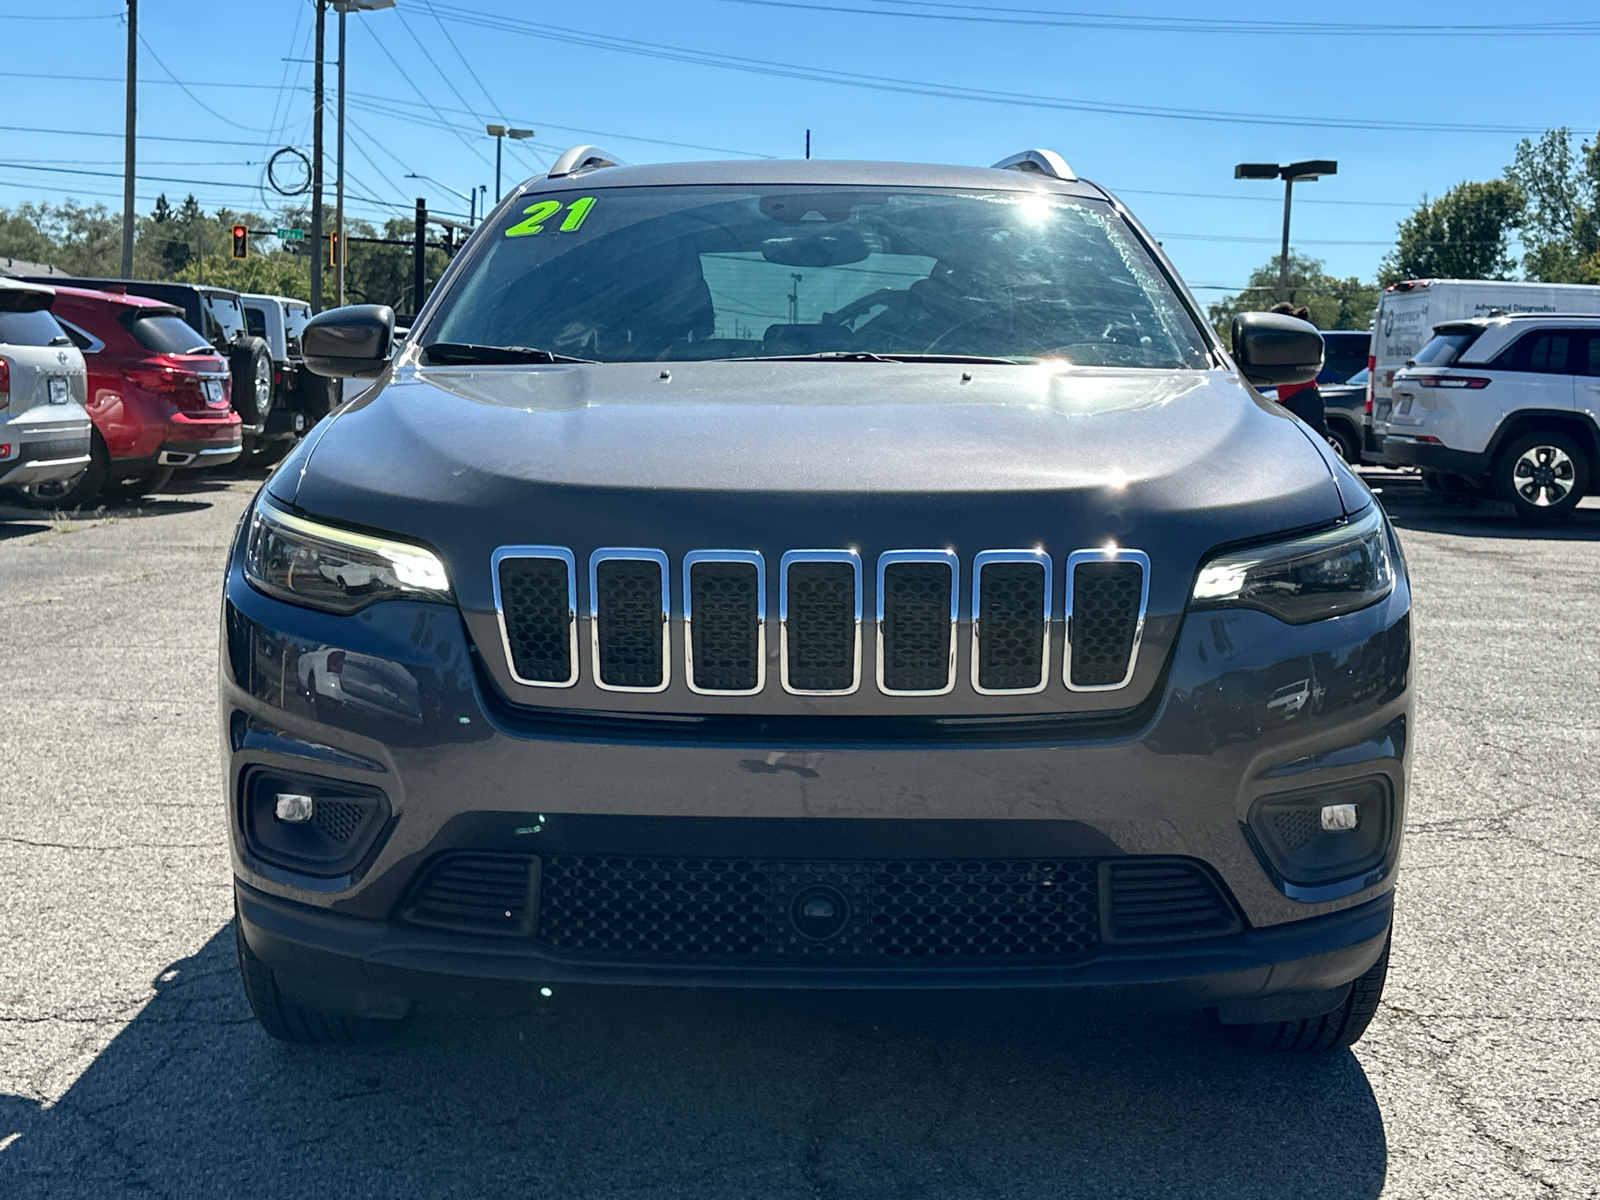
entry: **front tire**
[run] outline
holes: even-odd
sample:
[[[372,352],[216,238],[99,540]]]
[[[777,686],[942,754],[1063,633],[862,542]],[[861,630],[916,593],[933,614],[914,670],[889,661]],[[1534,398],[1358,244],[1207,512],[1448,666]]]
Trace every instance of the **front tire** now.
[[[253,1014],[264,1031],[273,1038],[287,1043],[320,1046],[361,1046],[377,1044],[390,1039],[402,1029],[405,1020],[390,1020],[358,1016],[306,1006],[291,1000],[279,988],[276,976],[248,947],[236,912],[233,923],[242,985]]]
[[[1229,1037],[1238,1044],[1251,1049],[1272,1052],[1317,1053],[1350,1047],[1361,1038],[1378,1008],[1385,983],[1392,939],[1392,933],[1379,958],[1368,971],[1354,981],[1345,1002],[1331,1012],[1317,1017],[1269,1023],[1223,1027]]]
[[[1577,440],[1562,432],[1545,430],[1532,432],[1516,438],[1498,454],[1494,470],[1494,491],[1514,505],[1519,518],[1533,523],[1545,523],[1569,518],[1588,491],[1591,467],[1588,452]]]

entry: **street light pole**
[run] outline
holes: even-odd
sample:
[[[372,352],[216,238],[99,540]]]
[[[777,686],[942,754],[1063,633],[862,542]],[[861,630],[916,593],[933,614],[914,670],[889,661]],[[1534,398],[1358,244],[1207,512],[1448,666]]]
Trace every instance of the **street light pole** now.
[[[345,284],[347,255],[344,222],[345,164],[346,29],[346,17],[351,12],[367,12],[393,7],[394,0],[330,0],[338,16],[336,164],[337,174],[333,258],[335,277],[335,306],[343,306],[345,299]],[[321,255],[320,236],[315,253]],[[320,223],[315,228],[320,235]],[[319,51],[318,72],[321,67]]]
[[[502,196],[501,187],[503,139],[508,136],[517,140],[521,140],[533,137],[536,131],[530,129],[523,129],[488,123],[485,127],[487,133],[496,140],[495,188],[497,205]]]
[[[135,223],[136,100],[137,96],[137,0],[127,0],[128,18],[125,117],[125,154],[123,221],[120,272],[122,278],[132,278]]]
[[[1293,178],[1284,179],[1284,199],[1282,233],[1279,269],[1279,284],[1280,300],[1287,301],[1289,285],[1288,280],[1288,269]]]
[[[334,251],[333,258],[335,277],[335,307],[344,306],[345,277],[344,210],[345,174],[344,156],[345,146],[346,19],[347,9],[341,4],[338,10],[337,97],[336,165],[337,173],[336,190]]]
[[[312,188],[311,214],[310,301],[313,314],[322,310],[322,264],[323,242],[322,212],[323,174],[323,135],[325,26],[326,0],[316,0],[314,47]]]
[[[1323,176],[1337,174],[1337,162],[1330,160],[1306,160],[1289,164],[1241,163],[1236,165],[1234,174],[1236,179],[1282,179],[1285,185],[1282,236],[1279,266],[1279,299],[1287,303],[1289,291],[1289,256],[1292,195],[1293,184],[1298,181],[1313,181]]]

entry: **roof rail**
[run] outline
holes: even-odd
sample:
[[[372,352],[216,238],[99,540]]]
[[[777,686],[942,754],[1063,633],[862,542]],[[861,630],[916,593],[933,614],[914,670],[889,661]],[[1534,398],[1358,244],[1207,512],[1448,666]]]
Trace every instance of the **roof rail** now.
[[[578,145],[570,148],[561,154],[548,173],[549,178],[564,177],[599,168],[630,165],[624,160],[593,145]]]
[[[1056,152],[1044,149],[1032,149],[1008,157],[994,164],[993,169],[1013,170],[1030,174],[1038,174],[1068,182],[1076,181],[1077,177],[1064,159]]]

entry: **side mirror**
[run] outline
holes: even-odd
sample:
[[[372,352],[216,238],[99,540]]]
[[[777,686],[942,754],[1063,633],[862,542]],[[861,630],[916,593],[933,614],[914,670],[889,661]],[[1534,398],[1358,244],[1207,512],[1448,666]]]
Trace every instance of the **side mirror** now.
[[[1323,367],[1324,348],[1321,334],[1309,323],[1283,314],[1252,312],[1234,316],[1231,327],[1232,355],[1248,381],[1258,387],[1312,382]]]
[[[315,374],[330,377],[374,378],[386,368],[392,354],[395,315],[393,309],[384,305],[354,305],[329,310],[314,316],[303,328],[300,341],[307,367]]]

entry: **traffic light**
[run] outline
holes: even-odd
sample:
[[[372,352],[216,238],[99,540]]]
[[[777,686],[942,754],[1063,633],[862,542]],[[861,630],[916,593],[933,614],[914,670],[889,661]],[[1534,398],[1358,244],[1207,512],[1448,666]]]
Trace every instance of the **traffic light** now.
[[[249,232],[246,226],[239,224],[232,226],[232,258],[237,259],[243,259],[247,258]]]
[[[339,235],[331,232],[328,236],[328,242],[327,265],[331,267],[337,265],[339,260]]]

